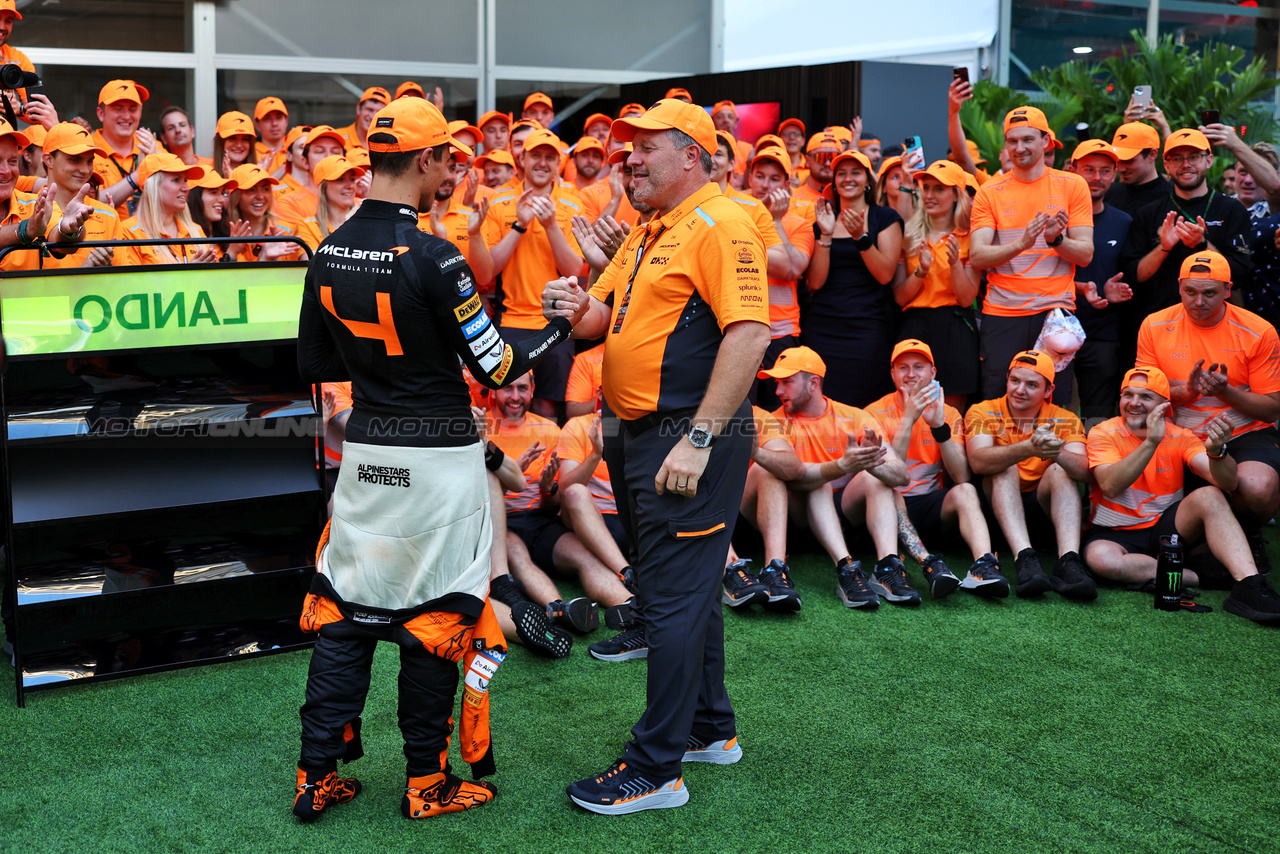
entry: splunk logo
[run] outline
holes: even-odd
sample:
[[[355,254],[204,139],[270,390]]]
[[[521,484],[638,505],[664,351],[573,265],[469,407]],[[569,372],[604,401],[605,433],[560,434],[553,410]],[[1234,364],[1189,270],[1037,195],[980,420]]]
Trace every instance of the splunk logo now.
[[[408,251],[408,247],[394,247],[392,251],[358,249],[330,244],[324,244],[316,253],[322,255],[330,255],[351,260],[366,260],[391,263],[399,254]]]
[[[135,330],[161,329],[169,325],[181,328],[194,327],[203,321],[211,326],[245,324],[249,322],[246,290],[240,289],[238,293],[237,315],[227,312],[226,298],[219,294],[224,312],[220,315],[208,291],[196,291],[188,309],[187,292],[179,292],[171,295],[136,293],[123,295],[113,305],[106,297],[90,294],[81,297],[73,306],[73,320],[82,330],[92,333],[102,332],[114,323],[124,329]]]

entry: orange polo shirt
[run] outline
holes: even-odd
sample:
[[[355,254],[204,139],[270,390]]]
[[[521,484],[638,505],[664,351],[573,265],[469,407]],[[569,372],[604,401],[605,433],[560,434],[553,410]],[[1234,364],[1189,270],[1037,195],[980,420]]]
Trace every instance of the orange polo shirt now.
[[[513,426],[508,424],[492,410],[487,415],[486,437],[515,461],[536,442],[544,446],[543,452],[531,462],[524,472],[528,483],[524,491],[517,493],[506,493],[505,504],[508,513],[535,509],[541,506],[539,478],[559,440],[560,430],[553,421],[527,412],[521,425]]]
[[[589,434],[597,415],[593,413],[569,418],[559,436],[557,451],[561,460],[570,460],[582,464],[594,450]],[[608,469],[602,457],[587,483],[596,505],[601,513],[617,514],[616,502]]]
[[[1145,317],[1139,331],[1136,365],[1152,365],[1161,369],[1171,381],[1186,382],[1197,361],[1204,359],[1206,366],[1215,363],[1226,364],[1229,383],[1259,394],[1269,394],[1280,390],[1280,340],[1273,325],[1254,313],[1226,302],[1226,313],[1219,323],[1211,327],[1200,327],[1193,324],[1180,303]],[[1234,436],[1266,428],[1272,425],[1254,419],[1228,406],[1217,397],[1198,397],[1188,403],[1174,407],[1174,423],[1193,431],[1201,431],[1206,423],[1219,413],[1224,413],[1232,425]]]
[[[316,216],[318,204],[318,195],[305,190],[274,199],[274,210],[278,220],[281,224],[294,228],[300,223],[309,218]]]
[[[99,241],[131,239],[123,227],[115,208],[93,199],[84,199],[85,203],[94,211],[84,223],[86,241]],[[69,254],[60,259],[56,257],[46,258],[44,264],[45,268],[68,268],[81,266],[92,250],[85,248]],[[59,226],[63,213],[59,205],[54,201],[47,236],[51,239]],[[113,263],[119,253],[118,249],[112,248]]]
[[[92,133],[94,144],[107,152],[106,156],[96,155],[94,159],[94,173],[101,176],[104,186],[108,188],[118,183],[134,172],[143,159],[143,155],[137,145],[135,136],[131,152],[127,155],[118,155],[112,148],[99,129]],[[137,200],[140,191],[133,193],[126,201],[117,207],[117,214],[122,220],[130,215],[128,204],[129,199]]]
[[[270,154],[272,158],[264,170],[273,175],[281,166],[285,164],[287,153],[283,148],[277,150],[258,140],[254,146],[254,163],[260,163],[263,157]]]
[[[821,415],[813,418],[787,414],[783,406],[771,413],[781,424],[783,435],[793,447],[803,463],[821,463],[841,459],[847,447],[850,433],[856,438],[863,438],[865,429],[870,429],[887,441],[883,428],[869,412],[824,397],[827,406]],[[852,475],[843,475],[832,483],[833,489],[839,490],[852,479]]]
[[[1016,444],[1031,437],[1037,424],[1051,423],[1055,434],[1065,442],[1085,442],[1086,438],[1081,421],[1075,413],[1048,402],[1043,403],[1032,427],[1024,431],[1019,429],[1008,408],[1006,395],[993,400],[984,401],[970,408],[965,417],[966,440],[978,435],[992,435],[996,447]],[[1052,461],[1033,456],[1018,462],[1021,491],[1026,492],[1036,488]]]
[[[0,225],[10,225],[29,218],[33,215],[36,198],[35,194],[26,193],[15,189],[11,194],[9,201],[5,204],[9,211],[1,221]],[[0,262],[0,271],[32,270],[40,268],[40,252],[37,248],[11,251]],[[57,221],[53,220],[52,227],[57,227]],[[51,259],[45,258],[46,266]],[[38,236],[33,234],[29,237]]]
[[[1136,480],[1118,497],[1109,499],[1096,482],[1090,486],[1093,524],[1109,528],[1126,529],[1141,529],[1153,526],[1165,510],[1183,498],[1185,469],[1197,455],[1207,452],[1205,446],[1195,434],[1173,424],[1166,424],[1166,436],[1157,447],[1153,456]],[[1089,432],[1087,446],[1090,470],[1101,465],[1119,463],[1144,442],[1131,432],[1119,416],[1097,425]]]
[[[906,459],[909,475],[909,485],[897,488],[902,495],[924,495],[943,488],[943,464],[941,448],[932,435],[931,429],[922,417],[912,425]],[[866,409],[882,426],[886,441],[892,442],[896,436],[905,413],[901,394],[895,391],[870,404]],[[944,423],[951,427],[951,441],[963,445],[964,441],[963,419],[956,408],[944,404]]]
[[[789,335],[800,335],[800,311],[797,294],[797,279],[780,279],[769,276],[768,281],[771,337],[775,339]],[[782,219],[782,225],[791,244],[811,259],[815,248],[815,238],[811,223],[789,211]]]
[[[593,223],[600,218],[612,200],[612,190],[609,182],[605,180],[594,184],[579,192],[583,207],[583,214]],[[617,222],[625,222],[633,228],[639,221],[639,214],[632,206],[624,193],[619,203],[618,210],[614,217]]]
[[[812,226],[816,217],[815,202],[822,197],[821,191],[812,188],[810,182],[806,182],[792,190],[791,213],[805,219]]]
[[[604,345],[599,345],[576,355],[567,382],[565,397],[566,402],[586,403],[594,401],[598,390],[602,385],[602,369],[604,354]]]
[[[591,295],[612,305],[603,366],[603,390],[611,410],[622,419],[635,420],[650,413],[695,407],[702,401],[726,326],[737,321],[768,323],[765,246],[759,231],[738,204],[721,193],[718,184],[709,182],[664,216],[634,229],[592,289]]]
[[[725,189],[725,195],[742,205],[745,210],[759,229],[767,249],[781,244],[781,239],[778,234],[773,218],[766,206],[748,193],[734,189],[731,185]]]
[[[994,228],[996,245],[1009,244],[1020,239],[1026,227],[1039,212],[1051,217],[1064,208],[1068,215],[1067,228],[1093,227],[1092,206],[1088,186],[1080,175],[1047,168],[1041,177],[1031,182],[1020,181],[1012,172],[994,177],[980,187],[974,200],[971,219],[971,233],[982,228]],[[1032,247],[988,272],[988,285],[983,305],[983,313],[998,316],[1028,316],[1057,307],[1070,311],[1075,307],[1075,266],[1049,247],[1042,233]]]
[[[541,298],[546,282],[560,277],[548,236],[541,222],[536,217],[529,223],[527,233],[521,236],[514,253],[499,277],[495,300],[499,308],[498,323],[503,326],[524,329],[540,329],[547,323],[542,314]],[[510,232],[517,221],[516,203],[524,188],[521,183],[510,190],[497,193],[490,198],[490,209],[481,231],[490,249]],[[562,183],[553,187],[551,198],[556,208],[556,227],[560,228],[572,250],[581,255],[570,225],[572,217],[582,213],[582,204],[576,190]]]
[[[920,292],[902,309],[927,308],[934,308],[959,305],[951,280],[951,267],[947,257],[946,243],[948,235],[927,247],[932,257],[930,268],[923,281]],[[963,265],[968,263],[969,255],[969,234],[955,233],[960,249],[959,263]],[[918,254],[909,256],[906,260],[908,275],[914,274],[920,268],[920,258]]]
[[[156,246],[122,246],[115,250],[116,266],[132,266],[156,264],[188,263],[195,254],[206,246],[201,244],[174,244],[167,247],[177,260],[171,260],[163,256],[157,251],[166,247]],[[129,234],[128,239],[151,239],[138,222],[135,216],[121,222],[123,230]],[[193,224],[193,231],[189,232],[180,220],[175,238],[206,237],[199,225]]]

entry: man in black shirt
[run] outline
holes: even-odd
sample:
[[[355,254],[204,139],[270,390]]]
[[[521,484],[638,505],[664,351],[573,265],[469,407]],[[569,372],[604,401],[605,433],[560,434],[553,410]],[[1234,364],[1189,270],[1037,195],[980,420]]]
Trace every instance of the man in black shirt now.
[[[1210,250],[1222,254],[1230,264],[1233,282],[1237,288],[1247,289],[1251,278],[1251,264],[1245,251],[1249,220],[1247,212],[1237,201],[1225,197],[1208,188],[1205,177],[1213,161],[1209,140],[1199,130],[1187,128],[1174,131],[1165,143],[1164,164],[1174,183],[1173,192],[1141,209],[1135,214],[1122,260],[1122,268],[1135,293],[1134,311],[1138,318],[1179,302],[1178,273],[1185,258],[1195,252]]]
[[[517,344],[506,343],[483,310],[471,269],[453,244],[418,229],[418,211],[428,211],[447,170],[450,146],[469,154],[470,149],[453,139],[439,110],[425,99],[403,98],[388,104],[371,121],[368,138],[373,177],[368,197],[348,221],[319,246],[306,277],[299,327],[299,370],[306,382],[352,380],[354,407],[346,428],[343,465],[335,489],[332,521],[321,541],[313,584],[304,606],[302,627],[317,634],[308,679],[294,813],[306,821],[360,793],[359,781],[337,777],[336,760],[360,758],[358,721],[370,683],[370,668],[379,639],[400,646],[399,711],[408,779],[400,809],[407,818],[421,818],[482,805],[496,795],[491,784],[466,782],[451,773],[446,760],[460,660],[467,671],[459,744],[476,777],[494,772],[487,717],[489,680],[505,655],[506,645],[487,599],[492,534],[485,469],[501,466],[502,454],[480,444],[459,359],[482,384],[496,389],[522,375],[571,332],[570,321],[559,318]]]
[[[1117,172],[1120,182],[1114,183],[1104,199],[1108,205],[1133,216],[1144,206],[1166,196],[1172,189],[1172,184],[1158,173],[1156,163],[1161,145],[1161,138],[1156,129],[1138,120],[1121,125],[1115,132],[1112,143],[1118,159]]]
[[[1079,144],[1072,155],[1071,170],[1083,177],[1089,186],[1094,218],[1094,252],[1092,262],[1076,270],[1077,293],[1076,314],[1086,332],[1086,341],[1075,357],[1077,383],[1083,421],[1109,418],[1114,414],[1123,367],[1120,360],[1122,315],[1126,314],[1132,291],[1118,270],[1132,219],[1128,214],[1103,202],[1115,179],[1118,156],[1114,147],[1101,140],[1089,140]]]

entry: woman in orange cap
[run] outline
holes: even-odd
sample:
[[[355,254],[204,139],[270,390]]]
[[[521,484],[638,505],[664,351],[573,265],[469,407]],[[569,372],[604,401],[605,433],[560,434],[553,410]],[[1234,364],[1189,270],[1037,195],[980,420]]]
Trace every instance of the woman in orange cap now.
[[[830,368],[824,380],[824,394],[840,402],[862,408],[895,389],[887,369],[900,313],[893,299],[891,285],[898,266],[902,237],[902,217],[891,208],[874,204],[876,184],[869,159],[861,152],[850,150],[838,154],[832,162],[833,181],[815,203],[816,245],[806,276],[811,295],[809,309],[801,325],[801,343],[816,351]]]
[[[232,192],[230,198],[230,216],[243,220],[248,226],[247,237],[278,236],[293,235],[292,231],[278,223],[274,209],[275,194],[272,188],[280,182],[256,164],[246,163],[234,169],[230,177],[237,183],[237,189]],[[232,246],[236,260],[242,262],[257,261],[293,260],[301,257],[301,248],[290,242],[273,242],[259,243],[248,242]]]
[[[130,239],[201,238],[206,236],[202,229],[193,222],[187,208],[190,179],[200,179],[205,172],[202,166],[189,166],[176,156],[165,151],[146,156],[138,166],[138,182],[141,187],[141,195],[136,214],[122,223]],[[164,245],[119,247],[116,254],[117,263],[123,266],[133,265],[213,262],[219,258],[213,246],[197,244]]]
[[[318,185],[318,198],[316,215],[302,221],[298,226],[298,236],[314,249],[336,229],[345,222],[358,205],[357,181],[367,173],[364,168],[357,166],[342,155],[331,155],[318,163],[313,173]]]
[[[249,237],[248,223],[233,219],[230,213],[230,192],[238,187],[233,179],[223,177],[210,167],[205,167],[205,174],[201,178],[191,181],[187,204],[191,219],[208,237]],[[230,247],[224,244],[216,246],[220,256],[225,260],[228,253],[234,261],[234,252],[230,252]]]
[[[905,312],[897,340],[916,339],[926,342],[934,352],[947,356],[937,361],[937,380],[942,385],[948,404],[962,409],[970,395],[980,391],[979,342],[973,308],[981,277],[969,264],[969,219],[971,204],[966,184],[967,173],[958,164],[942,159],[914,175],[921,203],[906,224],[903,245],[904,265],[894,282],[894,297]]]
[[[897,211],[905,222],[913,216],[916,208],[915,191],[904,167],[902,157],[894,155],[883,159],[876,179],[877,191],[877,204],[890,207]]]
[[[246,114],[236,111],[231,111],[223,114],[218,120],[213,147],[213,162],[224,177],[229,177],[234,169],[252,158],[256,141],[256,133],[251,119]]]

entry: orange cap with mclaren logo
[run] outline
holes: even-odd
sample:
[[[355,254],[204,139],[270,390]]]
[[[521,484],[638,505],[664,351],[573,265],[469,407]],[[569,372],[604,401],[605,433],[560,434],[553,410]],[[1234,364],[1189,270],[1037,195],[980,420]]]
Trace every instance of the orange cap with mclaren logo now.
[[[1027,350],[1016,354],[1010,362],[1009,371],[1018,368],[1028,368],[1034,371],[1051,383],[1055,381],[1056,371],[1053,359],[1047,354],[1041,351],[1033,350]]]
[[[910,353],[916,353],[922,355],[933,365],[934,359],[932,351],[929,345],[918,339],[906,339],[897,343],[894,347],[891,354],[891,364],[897,360],[901,356]]]
[[[737,118],[737,113],[736,106],[733,101],[723,100],[716,103],[713,107],[711,111],[712,116],[722,111],[726,111],[731,112]]]
[[[718,148],[716,130],[709,114],[701,107],[673,99],[662,99],[640,117],[618,119],[613,122],[611,131],[614,138],[622,142],[633,141],[638,130],[655,130],[678,129],[694,139],[705,151],[714,156]]]
[[[205,170],[203,166],[189,166],[177,156],[167,152],[160,152],[145,156],[137,168],[137,182],[140,187],[153,175],[161,172],[185,174],[188,179],[199,179],[203,177]]]
[[[347,159],[356,166],[369,169],[371,165],[367,149],[360,146],[353,146],[346,154]]]
[[[55,125],[46,132],[42,145],[44,152],[48,154],[58,151],[71,155],[90,153],[106,156],[106,152],[100,147],[96,145],[91,134],[78,124],[67,122],[63,122]]]
[[[313,179],[317,185],[322,182],[340,178],[349,172],[355,172],[356,177],[362,177],[367,171],[362,167],[356,165],[342,155],[331,155],[321,160],[315,167],[313,171]]]
[[[841,151],[841,146],[839,140],[832,135],[825,132],[820,132],[811,136],[806,146],[806,153],[812,153],[823,148],[828,148],[835,152]]]
[[[413,81],[404,81],[395,90],[394,98],[397,99],[408,96],[426,97],[425,91],[421,85]]]
[[[687,102],[691,103],[693,99],[691,95],[687,89],[679,87],[669,88],[663,99],[687,99]]]
[[[379,101],[386,104],[392,101],[391,95],[386,88],[379,86],[375,86],[365,89],[360,98],[359,103],[371,100]]]
[[[219,117],[216,127],[216,136],[225,139],[235,136],[242,135],[255,136],[255,129],[248,115],[238,111],[230,111]]]
[[[788,127],[795,127],[803,136],[806,132],[806,128],[803,122],[797,118],[789,118],[784,120],[779,124],[777,132],[780,136]]]
[[[46,131],[44,127],[38,124],[31,125],[24,129],[24,134],[28,139],[30,144],[39,147],[43,147],[44,142],[46,135]]]
[[[583,126],[583,132],[585,135],[592,124],[598,122],[603,122],[611,126],[612,120],[610,117],[602,113],[593,113],[585,119]]]
[[[309,146],[319,139],[328,137],[335,140],[345,149],[346,141],[336,129],[329,125],[316,125],[306,135],[305,145]]]
[[[543,104],[549,109],[555,109],[552,100],[547,94],[540,92],[535,92],[526,97],[522,108],[526,110],[535,104]]]
[[[267,181],[271,187],[281,183],[255,163],[244,163],[234,169],[229,177],[236,182],[237,186],[242,190],[251,189],[263,181]]]
[[[1145,388],[1167,399],[1171,398],[1171,388],[1168,378],[1160,369],[1149,366],[1137,366],[1126,373],[1122,382],[1122,388],[1128,387]]]
[[[1118,163],[1120,158],[1114,146],[1104,140],[1096,139],[1090,139],[1082,142],[1077,145],[1071,156],[1071,162],[1075,162],[1084,157],[1093,154],[1103,155]]]
[[[478,121],[476,126],[482,129],[491,122],[495,121],[499,121],[505,124],[510,128],[513,120],[511,115],[507,113],[498,111],[488,111],[482,115]]]
[[[789,178],[790,176],[791,164],[789,155],[783,150],[771,147],[763,151],[759,151],[750,162],[750,166],[754,169],[755,166],[762,161],[767,161],[778,165]]]
[[[18,10],[16,6],[16,0],[0,0],[0,12],[10,11],[18,20],[22,20],[23,16]]]
[[[107,105],[124,100],[131,101],[140,105],[149,99],[149,91],[143,86],[132,80],[122,79],[109,81],[100,91],[98,98],[98,104]]]
[[[1050,141],[1049,148],[1057,149],[1062,147],[1061,143],[1057,140],[1052,131],[1043,112],[1038,108],[1029,105],[1018,107],[1008,112],[1005,117],[1002,130],[1006,133],[1011,129],[1019,127],[1030,127],[1049,135]]]
[[[630,103],[623,106],[619,111],[618,118],[643,115],[645,109],[643,105],[636,103]]]
[[[1187,257],[1181,265],[1179,279],[1210,279],[1230,284],[1232,280],[1231,270],[1227,260],[1223,255],[1212,251],[1196,252]]]
[[[783,379],[800,372],[811,373],[824,378],[827,368],[821,357],[813,350],[805,345],[786,349],[780,353],[772,368],[758,371],[757,377],[761,379],[768,378]]]
[[[607,159],[610,164],[617,164],[623,162],[629,154],[633,152],[634,148],[632,142],[628,142],[620,149],[616,150],[609,154]]]
[[[780,136],[773,134],[764,134],[757,139],[755,145],[757,152],[768,147],[776,147],[785,150],[785,143]]]
[[[405,98],[393,101],[376,114],[369,128],[368,151],[373,152],[406,152],[427,149],[446,143],[470,156],[473,150],[450,135],[447,121],[434,104],[424,99]],[[375,142],[373,136],[384,133],[395,138],[395,142]]]
[[[237,182],[230,177],[224,178],[215,170],[205,165],[203,176],[197,179],[190,179],[190,186],[206,189],[220,189],[225,188],[231,191],[239,189]]]
[[[261,98],[257,103],[254,110],[254,119],[260,120],[271,111],[278,111],[283,113],[287,118],[288,114],[287,107],[281,99],[273,96]]]
[[[300,138],[304,138],[314,129],[310,126],[300,125],[290,129],[285,138],[283,148],[287,151]]]
[[[470,133],[475,139],[477,143],[481,141],[484,136],[478,127],[471,125],[464,120],[455,120],[448,123],[449,132],[452,135],[462,132]]]
[[[927,169],[915,172],[912,177],[915,181],[926,176],[931,177],[947,186],[962,188],[966,186],[966,178],[967,172],[960,166],[948,160],[938,160],[929,165]]]
[[[1138,156],[1145,149],[1161,149],[1161,139],[1157,130],[1152,126],[1139,122],[1129,122],[1118,127],[1113,137],[1112,143],[1120,160],[1126,161]]]
[[[1190,128],[1175,130],[1165,141],[1164,152],[1165,156],[1175,148],[1184,147],[1189,147],[1205,151],[1211,151],[1211,145],[1203,133],[1196,129]]]
[[[589,136],[584,136],[576,143],[574,151],[575,156],[584,152],[594,150],[600,152],[602,157],[606,157],[606,151],[604,145],[599,139]],[[526,138],[526,148],[528,148],[528,141]]]
[[[873,175],[871,164],[869,157],[861,152],[855,150],[843,151],[835,157],[831,164],[833,175],[840,165],[850,161],[856,162],[866,171],[869,178]]]
[[[564,144],[555,134],[550,131],[542,129],[535,129],[524,138],[523,151],[528,152],[540,146],[552,147],[559,155],[564,151]]]
[[[511,153],[505,150],[500,149],[491,152],[487,152],[476,158],[475,167],[482,170],[489,163],[493,163],[506,165],[514,168],[515,164],[514,159]]]

